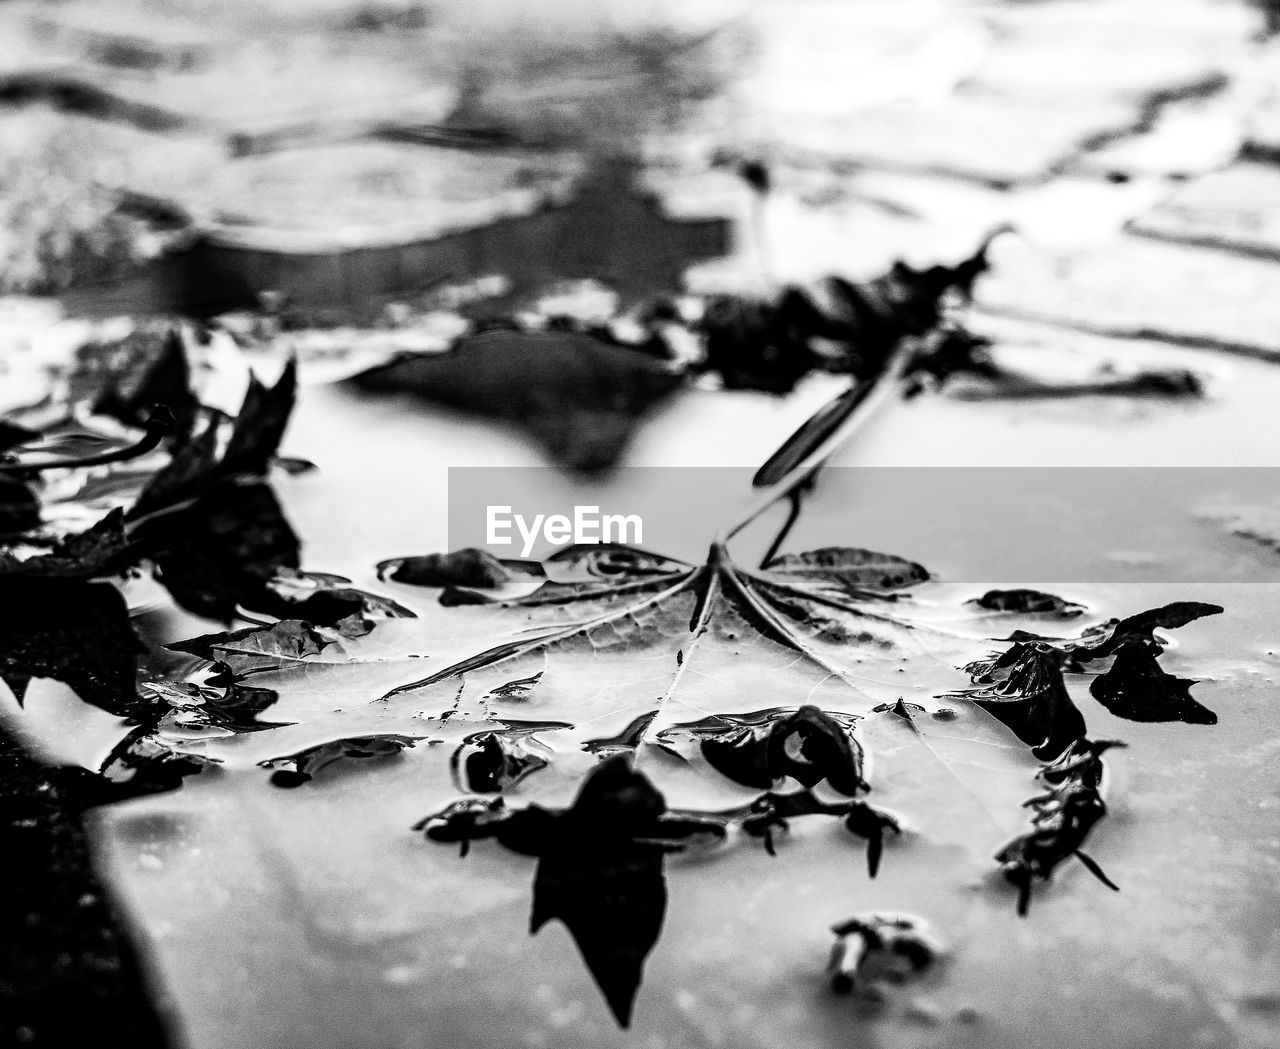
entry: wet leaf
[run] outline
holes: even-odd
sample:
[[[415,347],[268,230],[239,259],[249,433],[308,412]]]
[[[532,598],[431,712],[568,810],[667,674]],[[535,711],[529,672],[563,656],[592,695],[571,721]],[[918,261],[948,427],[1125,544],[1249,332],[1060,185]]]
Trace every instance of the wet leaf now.
[[[542,842],[534,884],[530,931],[536,933],[549,921],[557,919],[566,924],[620,1026],[628,1026],[645,959],[658,940],[666,908],[666,888],[662,870],[663,848],[642,840],[666,807],[662,796],[620,756],[607,760],[588,778],[572,808],[563,813]]]
[[[541,563],[541,584],[522,593],[481,575],[427,575],[437,591],[468,590],[491,599],[477,603],[423,605],[417,618],[376,618],[365,633],[299,620],[205,636],[176,646],[211,661],[200,680],[151,689],[173,709],[162,738],[164,754],[218,762],[229,770],[273,768],[281,785],[306,785],[310,766],[401,753],[403,762],[449,761],[459,799],[438,809],[421,824],[430,840],[461,845],[486,838],[539,860],[532,927],[564,920],[617,1018],[627,1020],[646,957],[660,932],[665,898],[660,860],[668,850],[729,848],[735,842],[786,857],[785,840],[817,822],[840,822],[852,856],[864,851],[868,874],[892,875],[895,840],[915,833],[959,849],[974,862],[996,861],[1022,894],[1080,846],[1102,813],[1085,795],[1037,811],[1029,832],[1021,819],[1028,782],[1039,772],[1046,784],[1087,744],[1084,720],[1066,693],[1061,671],[1073,648],[1102,645],[1123,622],[1128,633],[1201,614],[1196,607],[1157,610],[1087,632],[1081,640],[1016,645],[981,665],[980,689],[943,709],[929,699],[954,687],[954,668],[984,643],[986,616],[932,626],[907,597],[892,602],[864,585],[864,572],[896,581],[924,570],[886,554],[812,551],[760,572],[737,565],[717,543],[705,564],[690,564],[628,547],[570,547]],[[482,557],[433,559],[430,568],[491,568]],[[323,592],[341,580],[296,574]],[[500,586],[457,586],[490,579]]]
[[[933,964],[943,952],[942,944],[924,920],[909,915],[872,913],[860,915],[835,925],[832,930],[837,937],[828,966],[833,990],[842,994],[857,990],[874,992],[876,983],[900,983]]]
[[[200,740],[201,752],[241,762],[304,749],[272,742],[274,734],[313,747],[330,740],[398,733],[451,744],[459,786],[476,792],[517,786],[523,799],[558,799],[604,756],[633,753],[640,769],[662,773],[661,790],[681,812],[739,826],[768,845],[794,814],[838,817],[867,844],[869,869],[878,867],[881,842],[898,827],[896,817],[867,806],[866,754],[896,783],[883,802],[984,855],[1011,832],[1034,763],[998,719],[975,703],[936,718],[907,718],[897,730],[871,713],[903,698],[898,670],[911,669],[915,687],[940,692],[953,683],[953,666],[982,641],[887,613],[883,596],[859,590],[810,586],[810,573],[748,572],[719,551],[701,567],[625,547],[572,547],[542,562],[546,582],[532,592],[489,603],[423,609],[421,619],[382,619],[363,637],[300,622],[209,636],[178,646],[224,665],[229,679],[276,695],[271,717],[288,727],[255,733],[254,740]],[[809,788],[836,792],[839,802],[803,800]],[[956,789],[979,769],[986,785],[981,791]],[[947,802],[935,810],[925,800],[942,792]],[[806,567],[824,558],[798,557]],[[875,560],[877,574],[893,561]]]
[[[1090,685],[1091,695],[1113,714],[1127,720],[1143,722],[1162,722],[1177,721],[1189,724],[1212,725],[1217,723],[1217,715],[1191,697],[1189,689],[1196,681],[1170,675],[1160,667],[1157,658],[1159,649],[1145,642],[1130,640],[1119,645],[1115,652],[1115,660],[1109,670],[1093,679]]]
[[[439,602],[446,606],[520,601],[525,604],[562,602],[609,590],[619,582],[648,584],[658,578],[673,581],[690,569],[686,563],[620,544],[571,545],[556,552],[544,562],[496,558],[484,551],[470,548],[450,553],[392,559],[378,564],[379,577],[411,585],[442,588]]]
[[[220,427],[216,419],[210,419],[199,433],[174,454],[170,462],[155,475],[143,489],[127,515],[129,520],[137,520],[200,498],[215,484],[245,476],[263,477],[277,451],[294,404],[297,386],[296,361],[291,359],[274,387],[266,388],[256,378],[252,379],[239,413],[229,428]]]
[[[497,330],[462,337],[448,353],[407,357],[364,373],[351,380],[361,388],[385,392],[409,392],[435,404],[466,410],[525,428],[557,464],[586,473],[604,471],[617,464],[641,418],[684,384],[684,377],[639,351],[585,333]]]
[[[468,548],[448,553],[406,557],[384,561],[377,566],[379,577],[410,585],[441,588],[447,592],[439,598],[443,604],[475,603],[525,594],[541,586],[546,577],[541,565],[536,562],[500,559],[481,549]]]
[[[1051,614],[1065,618],[1078,615],[1084,610],[1083,606],[1052,594],[1030,589],[1021,588],[1008,590],[989,590],[980,597],[973,599],[968,603],[984,609],[1000,612],[1013,612],[1027,614]]]
[[[135,528],[137,545],[153,559],[162,582],[179,604],[196,614],[225,621],[233,619],[240,604],[270,603],[263,593],[280,568],[297,568],[300,544],[270,486],[262,482],[243,484],[226,480],[213,486],[197,501],[181,509],[152,517]]]
[[[257,594],[246,600],[252,611],[285,619],[301,620],[317,626],[338,628],[342,636],[355,637],[369,632],[376,621],[389,618],[413,618],[415,613],[392,599],[350,586],[350,579],[332,574],[307,572],[277,564],[274,574]]]
[[[0,577],[17,576],[73,579],[87,579],[117,573],[136,560],[124,529],[123,510],[116,509],[85,531],[62,539],[48,553],[20,559],[0,549]]]
[[[798,554],[789,554],[774,558],[765,567],[768,573],[791,580],[803,581],[806,585],[822,589],[830,588],[843,591],[853,596],[864,590],[897,590],[927,581],[929,572],[919,564],[894,555],[853,548],[829,547]]]
[[[118,716],[133,716],[148,705],[137,696],[135,687],[136,665],[142,647],[132,628],[126,603],[119,590],[109,584],[67,579],[18,576],[0,580],[0,675],[21,703],[31,678],[49,678],[68,684],[84,701]]]
[[[1085,633],[1078,642],[1068,647],[1075,658],[1090,660],[1114,654],[1119,647],[1130,642],[1149,643],[1158,647],[1160,643],[1154,630],[1178,628],[1203,617],[1223,613],[1222,606],[1200,602],[1175,602],[1158,608],[1144,611],[1120,620],[1112,620]]]
[[[190,435],[201,407],[192,390],[191,368],[181,334],[174,328],[162,333],[141,333],[133,338],[149,342],[155,338],[160,344],[154,351],[148,344],[144,351],[151,358],[140,374],[129,376],[112,376],[101,389],[92,405],[92,412],[113,417],[130,426],[139,427],[144,425],[154,405],[161,404],[168,408],[176,421],[177,440],[181,442]]]
[[[18,424],[0,418],[0,452],[4,452],[11,448],[40,440],[40,433]]]
[[[975,678],[982,686],[962,693],[1013,730],[1020,740],[1031,746],[1034,754],[1044,760],[1055,759],[1086,732],[1085,720],[1068,695],[1063,679],[1061,661],[1056,652],[1036,643],[1017,643],[999,659],[984,665]]]
[[[3,472],[3,465],[0,463],[0,534],[19,534],[38,527],[41,520],[41,514],[39,501],[33,490],[26,484],[17,478]]]
[[[535,934],[549,921],[558,919],[566,925],[619,1024],[627,1028],[642,976],[644,962],[660,935],[666,907],[666,887],[662,869],[663,855],[677,847],[664,842],[673,832],[680,837],[688,828],[678,820],[663,822],[668,810],[665,799],[625,755],[613,755],[588,774],[572,806],[559,812],[535,806],[509,813],[500,802],[469,803],[426,818],[418,826],[437,842],[493,837],[509,848],[540,858],[534,882],[530,931]]]
[[[270,779],[273,784],[282,787],[295,787],[311,780],[332,767],[348,763],[393,757],[418,741],[413,737],[398,735],[382,735],[330,741],[315,747],[307,748],[295,754],[263,760],[261,766],[277,770]]]
[[[1091,873],[1111,889],[1119,891],[1095,862],[1080,851],[1094,825],[1106,815],[1106,806],[1101,793],[1103,766],[1101,756],[1107,749],[1124,745],[1113,741],[1092,741],[1082,737],[1054,760],[1044,764],[1037,777],[1047,789],[1044,793],[1026,802],[1033,812],[1031,829],[1012,840],[996,854],[1005,878],[1019,890],[1018,911],[1023,917],[1027,915],[1034,881],[1047,882],[1061,863],[1075,855]]]

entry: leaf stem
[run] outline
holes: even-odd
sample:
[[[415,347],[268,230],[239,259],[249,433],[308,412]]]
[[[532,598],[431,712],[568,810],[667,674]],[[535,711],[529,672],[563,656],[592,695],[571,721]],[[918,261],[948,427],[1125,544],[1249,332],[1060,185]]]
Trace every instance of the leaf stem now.
[[[799,518],[802,507],[802,497],[801,493],[804,489],[798,487],[786,494],[790,507],[787,518],[771,543],[768,549],[761,559],[759,568],[763,570],[773,559]]]
[[[778,501],[789,496],[811,477],[838,448],[854,435],[877,410],[897,393],[899,381],[904,375],[918,345],[916,338],[903,338],[890,354],[883,369],[873,378],[854,382],[831,403],[845,397],[860,387],[860,395],[855,395],[849,408],[847,418],[778,481],[763,490],[735,521],[716,534],[714,542],[722,546],[753,522]],[[784,526],[788,531],[793,521]]]
[[[7,465],[0,463],[0,472],[19,478],[32,478],[47,470],[80,468],[130,460],[148,453],[158,447],[164,437],[173,431],[175,422],[171,413],[165,406],[157,405],[152,410],[146,424],[146,430],[142,438],[132,446],[79,459],[54,460],[41,463]]]

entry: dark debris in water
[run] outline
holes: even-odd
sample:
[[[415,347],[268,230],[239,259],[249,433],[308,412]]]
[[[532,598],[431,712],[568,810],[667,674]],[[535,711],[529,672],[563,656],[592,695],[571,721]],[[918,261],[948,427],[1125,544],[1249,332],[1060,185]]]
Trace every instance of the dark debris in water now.
[[[1158,663],[1159,647],[1142,641],[1129,640],[1123,643],[1115,650],[1115,658],[1110,669],[1092,680],[1090,694],[1112,713],[1127,720],[1143,722],[1178,722],[1201,725],[1217,724],[1217,715],[1191,697],[1189,689],[1196,681],[1177,677],[1166,672]]]
[[[828,967],[832,988],[838,994],[856,993],[878,999],[883,984],[900,984],[933,965],[945,952],[941,942],[924,919],[902,914],[867,913],[839,923],[831,929],[837,938],[832,950]]]
[[[1084,606],[1049,593],[1025,588],[1004,590],[993,589],[968,602],[976,606],[990,611],[1029,614],[1050,614],[1064,618],[1080,615],[1084,610]]]
[[[288,788],[300,786],[331,769],[352,763],[394,757],[417,742],[417,738],[396,734],[339,739],[305,749],[295,754],[269,759],[261,763],[262,767],[275,770],[270,778],[273,785]]]
[[[1047,789],[1026,803],[1033,813],[1031,829],[1005,845],[995,857],[1006,880],[1018,889],[1018,913],[1023,916],[1028,914],[1033,885],[1036,881],[1047,882],[1058,865],[1074,856],[1105,885],[1115,891],[1120,889],[1105,876],[1101,867],[1081,849],[1091,830],[1107,813],[1101,789],[1104,766],[1101,757],[1106,750],[1123,744],[1116,741],[1094,741],[1081,737],[1053,761],[1043,765],[1037,777]]]

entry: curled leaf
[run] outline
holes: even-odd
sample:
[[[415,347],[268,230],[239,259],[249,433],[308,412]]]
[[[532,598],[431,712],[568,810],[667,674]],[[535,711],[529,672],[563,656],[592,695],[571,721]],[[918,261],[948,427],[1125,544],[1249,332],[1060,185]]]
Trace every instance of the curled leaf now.
[[[1122,644],[1133,641],[1160,645],[1154,633],[1155,629],[1171,629],[1180,627],[1201,618],[1222,613],[1223,606],[1201,602],[1188,601],[1172,603],[1118,620],[1113,620],[1085,632],[1080,641],[1070,645],[1069,649],[1075,657],[1084,660],[1091,660],[1113,654]]]
[[[962,693],[1015,732],[1019,739],[1031,746],[1034,754],[1042,760],[1056,758],[1087,731],[1084,720],[1068,694],[1063,679],[1060,654],[1041,643],[1017,643],[995,660],[966,667],[980,687]]]
[[[854,796],[868,788],[861,774],[862,762],[861,748],[846,726],[812,705],[807,705],[790,714],[770,713],[755,725],[742,718],[746,724],[723,735],[708,735],[701,741],[701,749],[709,764],[723,774],[744,785],[768,789],[781,779],[790,777],[809,789],[824,781],[843,794]],[[736,719],[722,718],[731,724]]]

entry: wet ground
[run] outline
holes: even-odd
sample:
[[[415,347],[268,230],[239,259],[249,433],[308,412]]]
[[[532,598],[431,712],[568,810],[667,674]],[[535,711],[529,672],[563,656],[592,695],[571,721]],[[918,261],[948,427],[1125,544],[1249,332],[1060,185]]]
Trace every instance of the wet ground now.
[[[1207,488],[1171,498],[1166,519],[1138,498],[1039,513],[921,469],[919,485],[960,488],[923,522],[854,509],[869,483],[855,471],[829,470],[787,548],[853,543],[921,560],[939,577],[916,595],[921,615],[965,626],[977,651],[1010,626],[969,622],[962,602],[992,585],[1044,585],[1088,606],[1086,623],[1180,599],[1218,602],[1227,612],[1182,629],[1166,659],[1220,719],[1215,727],[1118,721],[1071,681],[1095,739],[1124,738],[1131,746],[1110,762],[1109,817],[1089,843],[1120,895],[1067,867],[1024,921],[991,871],[990,854],[1018,828],[1034,762],[994,767],[965,723],[949,730],[959,762],[916,764],[887,721],[870,746],[877,802],[905,813],[912,833],[888,847],[881,876],[867,880],[861,855],[817,820],[797,820],[776,858],[748,845],[666,863],[668,910],[627,1031],[618,1029],[563,927],[526,936],[533,861],[481,842],[465,860],[406,829],[458,791],[436,749],[427,746],[287,792],[250,765],[194,777],[178,792],[98,810],[91,821],[98,861],[173,1008],[181,1041],[192,1046],[522,1045],[1265,1046],[1275,1039],[1280,944],[1275,927],[1275,533],[1232,526],[1240,514],[1275,514],[1275,487],[1222,471]],[[1148,367],[1188,369],[1204,382],[1205,398],[994,398],[957,389],[886,406],[836,459],[835,466],[889,467],[912,488],[918,467],[1142,467],[1133,484],[1163,487],[1157,467],[1276,467],[1280,454],[1273,413],[1277,397],[1277,54],[1252,6],[1211,2],[835,3],[729,5],[733,65],[675,137],[627,126],[646,159],[645,178],[672,215],[733,218],[740,250],[689,271],[689,288],[740,288],[836,273],[869,278],[894,260],[955,261],[1001,221],[1021,231],[998,241],[971,320],[1003,360],[1036,376],[1089,378]],[[312,569],[339,572],[436,618],[432,597],[376,579],[376,561],[470,542],[448,532],[449,468],[548,466],[522,433],[466,414],[329,385],[304,355],[304,390],[284,448],[322,469],[277,485]],[[355,123],[319,120],[316,141],[220,164],[218,182],[162,168],[159,186],[182,201],[206,236],[279,234],[256,218],[302,190],[319,203],[288,234],[312,235],[328,193],[343,198],[333,222],[384,245],[388,201],[456,177],[484,208],[500,198],[465,176],[478,154],[365,141],[368,120],[389,121],[370,82],[353,73],[329,80],[369,87]],[[719,468],[671,528],[662,552],[700,562],[711,534],[748,496],[733,486],[842,385],[840,378],[814,374],[784,399],[749,391],[688,389],[638,428],[623,466]],[[218,158],[245,129],[235,108],[210,113],[202,91],[235,71],[215,21],[195,14],[118,23],[165,57],[158,73],[122,72],[86,42],[104,39],[81,5],[55,9],[70,28],[32,32],[22,65],[69,69],[190,120],[179,129],[138,131],[161,156],[172,137]],[[822,973],[833,922],[871,910],[922,913],[948,942],[946,962],[876,1005],[832,997]],[[582,147],[572,142],[547,151],[535,80],[477,111],[546,166]],[[624,470],[605,482],[533,475],[564,502],[670,504],[661,476]],[[921,659],[906,677],[862,682],[866,695],[927,704],[966,681],[945,659]],[[767,162],[774,186],[761,208],[741,179],[711,163],[724,152]],[[598,665],[588,672],[626,694],[599,730],[623,730],[648,682]],[[296,127],[299,108],[332,107],[282,60],[279,80],[301,85],[275,124]],[[14,362],[51,354],[70,326],[32,339],[26,322],[13,324]],[[395,74],[444,99],[424,122],[447,124],[453,96],[398,53]],[[207,621],[152,611],[147,626],[167,639],[208,632]],[[1090,552],[1074,574],[1024,550],[1075,545]],[[533,779],[514,796],[564,805],[573,791]],[[689,781],[651,753],[646,768],[675,797]],[[194,46],[203,88],[163,64]],[[317,180],[316,151],[337,149],[350,161]],[[343,61],[381,53],[382,36],[356,39]],[[379,352],[422,333],[379,329]],[[246,109],[263,125],[279,88]],[[3,17],[23,21],[45,8],[8,4]],[[745,710],[790,703],[748,691]],[[403,102],[402,85],[390,76],[382,95]],[[12,303],[9,316],[50,306]]]

